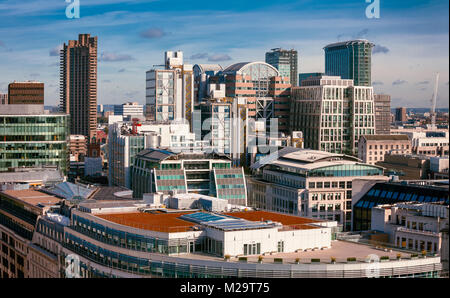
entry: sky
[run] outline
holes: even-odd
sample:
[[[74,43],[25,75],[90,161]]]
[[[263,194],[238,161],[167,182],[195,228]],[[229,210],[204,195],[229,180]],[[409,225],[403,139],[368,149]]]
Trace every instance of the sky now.
[[[59,104],[59,50],[63,43],[78,39],[78,34],[87,33],[98,37],[98,104],[119,104],[130,100],[145,104],[145,72],[162,63],[165,50],[184,51],[185,63],[217,63],[225,67],[237,62],[264,61],[266,52],[277,47],[297,49],[299,56],[299,72],[324,72],[324,46],[334,42],[361,38],[367,39],[375,44],[372,60],[372,79],[375,93],[392,95],[391,107],[430,107],[436,72],[440,73],[437,108],[449,108],[449,0],[380,0],[380,18],[366,18],[366,0],[270,0],[232,0],[222,1],[200,0],[80,0],[80,18],[69,19],[66,15],[66,8],[69,4],[62,0],[0,0],[0,92],[7,92],[8,83],[15,81],[33,80],[45,82],[45,105],[55,105]]]

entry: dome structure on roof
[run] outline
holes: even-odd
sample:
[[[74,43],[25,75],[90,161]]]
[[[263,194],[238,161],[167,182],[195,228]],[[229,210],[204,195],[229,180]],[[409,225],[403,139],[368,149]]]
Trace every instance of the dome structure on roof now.
[[[229,66],[222,72],[225,74],[229,74],[248,75],[252,77],[252,80],[267,79],[271,77],[280,76],[279,72],[276,68],[269,64],[264,62],[243,62],[237,63]]]

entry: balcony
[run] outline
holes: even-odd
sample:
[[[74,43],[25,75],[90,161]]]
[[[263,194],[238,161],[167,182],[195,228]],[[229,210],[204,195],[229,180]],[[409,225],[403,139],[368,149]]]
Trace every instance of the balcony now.
[[[438,233],[430,231],[424,231],[412,229],[410,229],[403,227],[398,227],[396,230],[396,232],[402,232],[416,234],[425,236],[440,237],[440,233]]]

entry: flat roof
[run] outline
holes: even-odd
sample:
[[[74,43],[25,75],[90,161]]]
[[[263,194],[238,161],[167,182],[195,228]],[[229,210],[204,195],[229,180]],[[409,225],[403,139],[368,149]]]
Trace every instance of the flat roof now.
[[[408,135],[404,134],[400,134],[396,135],[366,135],[360,136],[368,140],[373,140],[377,141],[380,140],[380,141],[385,140],[404,140],[408,141],[409,139]]]
[[[223,219],[228,219],[217,222],[205,224],[207,226],[215,226],[219,223],[221,225],[233,225],[233,229],[223,229],[226,230],[235,230],[242,226],[242,229],[259,228],[258,224],[269,220],[274,222],[278,222],[283,225],[282,229],[314,229],[319,227],[310,224],[324,222],[319,220],[264,211],[247,211],[243,212],[213,213],[186,211],[187,212],[179,211],[167,213],[159,210],[155,210],[150,213],[137,212],[125,213],[103,214],[96,214],[97,217],[122,225],[146,230],[169,233],[191,231],[193,227],[206,220],[188,220],[192,217],[195,218],[201,213],[205,216],[218,217],[214,220]],[[266,227],[266,222],[263,226]]]
[[[370,255],[377,255],[378,257],[387,256],[395,260],[399,252],[403,258],[409,258],[413,252],[402,250],[398,250],[392,247],[392,252],[381,249],[377,249],[372,245],[368,245],[360,243],[336,240],[331,242],[331,248],[322,250],[318,249],[313,251],[312,250],[286,253],[277,253],[267,254],[263,256],[263,263],[273,263],[274,258],[282,258],[285,264],[294,264],[297,258],[303,263],[309,264],[312,259],[316,258],[320,259],[322,263],[331,263],[331,257],[336,258],[336,263],[347,262],[347,258],[354,257],[359,261],[363,261]],[[189,253],[191,254],[176,256],[181,258],[222,261],[223,258],[213,256],[199,253]],[[258,259],[258,255],[247,255],[247,263],[257,263]],[[231,258],[230,262],[238,262],[238,258]]]
[[[51,195],[42,192],[29,189],[24,190],[6,190],[2,192],[7,195],[25,203],[38,207],[40,204],[41,206],[48,205],[53,205],[60,202],[61,199]]]
[[[108,214],[97,214],[96,216],[103,219],[119,224],[136,228],[153,231],[170,233],[173,232],[182,232],[190,230],[196,225],[195,223],[186,221],[178,218],[184,214],[188,214],[193,212],[166,213],[159,211],[155,211],[151,213],[144,213],[140,212],[130,213]]]
[[[311,224],[323,222],[323,221],[302,217],[287,215],[272,212],[264,211],[244,211],[240,212],[234,212],[225,213],[223,214],[252,221],[265,221],[270,220],[274,222],[279,222],[284,225],[294,225]]]

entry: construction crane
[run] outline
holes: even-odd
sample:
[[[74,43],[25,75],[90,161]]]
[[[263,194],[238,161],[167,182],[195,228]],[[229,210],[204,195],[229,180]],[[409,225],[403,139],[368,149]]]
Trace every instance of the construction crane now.
[[[437,73],[436,76],[434,93],[432,98],[431,101],[431,110],[430,114],[431,118],[431,128],[434,129],[436,124],[436,106],[438,89],[439,73]]]

